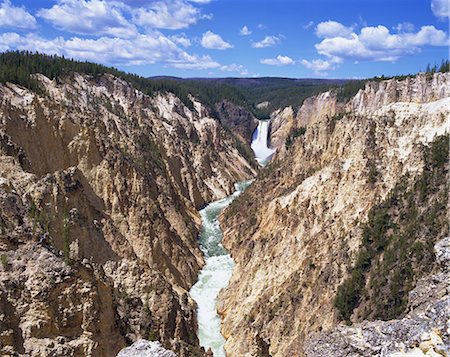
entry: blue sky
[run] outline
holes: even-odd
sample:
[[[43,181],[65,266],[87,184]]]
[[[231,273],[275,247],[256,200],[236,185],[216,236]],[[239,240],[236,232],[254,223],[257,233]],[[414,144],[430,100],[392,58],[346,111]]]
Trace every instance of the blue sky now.
[[[344,78],[354,78],[412,73],[448,58],[449,33],[449,0],[138,0],[0,0],[0,51],[25,49],[103,63],[146,76],[167,75],[186,77],[241,77],[264,76]]]

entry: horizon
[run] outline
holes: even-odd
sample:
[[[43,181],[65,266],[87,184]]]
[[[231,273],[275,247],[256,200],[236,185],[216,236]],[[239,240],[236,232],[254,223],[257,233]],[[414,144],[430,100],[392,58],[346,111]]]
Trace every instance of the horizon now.
[[[174,77],[183,79],[266,78],[352,80],[413,74],[424,71],[427,65],[433,66],[448,58],[449,45],[448,22],[450,10],[448,0],[394,0],[366,1],[344,0],[337,4],[329,0],[274,1],[188,0],[125,0],[121,1],[103,0],[46,0],[35,3],[23,0],[0,0],[0,51],[28,50],[102,64],[145,77]]]

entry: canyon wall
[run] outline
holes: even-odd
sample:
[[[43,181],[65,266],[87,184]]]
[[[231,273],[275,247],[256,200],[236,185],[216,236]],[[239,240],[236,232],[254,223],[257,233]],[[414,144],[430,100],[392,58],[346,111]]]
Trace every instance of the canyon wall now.
[[[229,356],[299,356],[305,354],[305,343],[313,333],[331,330],[343,320],[354,322],[380,317],[372,311],[379,291],[381,302],[393,292],[398,296],[398,316],[406,313],[405,298],[420,278],[434,271],[437,265],[430,252],[434,244],[448,234],[447,200],[448,138],[442,135],[449,132],[450,74],[437,73],[431,76],[423,74],[400,81],[395,79],[369,83],[346,103],[337,103],[336,96],[329,92],[306,100],[297,117],[289,109],[276,114],[285,119],[272,122],[272,139],[280,148],[272,162],[262,170],[258,178],[222,215],[221,220],[224,231],[224,245],[229,249],[236,264],[229,286],[219,297],[219,310],[223,317],[222,331],[227,340],[225,347]],[[411,260],[411,264],[400,265],[403,270],[393,270],[386,283],[377,281],[380,268],[396,258],[400,262]],[[289,145],[283,145],[283,122],[292,127],[306,126],[306,131],[298,134]],[[408,278],[400,291],[394,291],[395,285],[390,283],[403,276]],[[358,288],[358,295],[351,295],[344,287],[354,288],[349,281]],[[397,256],[396,249],[406,247],[407,256]],[[429,266],[421,265],[420,254],[424,254]],[[343,299],[337,304],[338,290]],[[407,232],[414,232],[410,241]]]
[[[211,116],[206,108],[194,99],[194,110],[189,110],[174,94],[162,93],[151,97],[136,90],[126,82],[110,75],[92,77],[76,74],[53,80],[37,74],[41,89],[33,91],[9,83],[0,85],[0,196],[1,200],[0,271],[0,347],[2,354],[17,353],[35,356],[71,355],[78,356],[112,356],[126,345],[140,338],[160,341],[180,356],[203,356],[196,334],[195,304],[187,293],[204,262],[202,253],[197,243],[200,221],[197,210],[208,202],[225,197],[233,191],[235,182],[252,178],[255,174],[255,164],[244,157],[236,146],[236,138]]]

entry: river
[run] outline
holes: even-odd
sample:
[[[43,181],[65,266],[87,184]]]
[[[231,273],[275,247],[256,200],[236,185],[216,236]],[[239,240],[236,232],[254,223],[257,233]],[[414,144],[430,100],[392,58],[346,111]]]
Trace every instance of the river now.
[[[197,283],[192,287],[190,294],[197,303],[198,335],[201,344],[206,350],[211,349],[215,357],[225,357],[224,345],[225,340],[220,331],[221,321],[216,309],[217,297],[219,291],[227,286],[234,266],[233,260],[221,243],[223,235],[218,218],[223,209],[227,206],[250,185],[251,180],[235,184],[235,192],[226,198],[213,202],[200,211],[202,222],[202,228],[199,237],[199,243],[205,257],[205,265],[199,274]],[[269,120],[261,121],[253,135],[252,146],[256,159],[261,165],[265,165],[274,151],[267,146]]]

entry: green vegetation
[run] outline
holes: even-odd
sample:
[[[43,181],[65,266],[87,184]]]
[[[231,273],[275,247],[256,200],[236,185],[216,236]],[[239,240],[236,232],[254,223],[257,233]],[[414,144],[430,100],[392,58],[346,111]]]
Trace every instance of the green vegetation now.
[[[188,97],[189,91],[174,80],[164,79],[156,79],[150,80],[146,78],[133,74],[126,73],[115,68],[89,62],[76,61],[72,59],[67,59],[54,55],[49,55],[34,53],[27,51],[16,51],[12,52],[5,52],[0,54],[0,83],[10,82],[21,85],[29,89],[42,92],[39,82],[30,75],[40,73],[51,79],[58,79],[76,72],[96,77],[106,73],[111,74],[130,83],[136,88],[146,94],[151,95],[159,91],[164,91],[173,93],[183,101],[189,108],[193,108],[193,104]]]
[[[169,92],[174,94],[190,109],[194,108],[190,95],[197,98],[210,109],[213,115],[217,116],[215,105],[225,99],[248,110],[261,120],[267,118],[272,111],[288,106],[298,108],[306,98],[334,88],[337,92],[337,99],[341,102],[348,100],[364,87],[367,80],[334,80],[316,79],[264,78],[184,79],[170,77],[161,77],[147,78],[95,63],[79,61],[58,56],[35,53],[28,51],[13,51],[0,53],[0,83],[10,82],[21,85],[41,94],[45,93],[39,82],[33,78],[33,74],[40,73],[51,79],[59,80],[73,73],[81,73],[94,77],[98,77],[104,74],[111,74],[128,82],[137,89],[148,95],[153,95],[157,92]],[[449,71],[449,60],[444,60],[441,65],[427,68],[427,73],[444,72]],[[392,77],[376,77],[368,80],[378,81],[391,78],[402,79],[412,75]],[[263,108],[257,108],[258,103],[267,101],[268,105]],[[115,110],[112,104],[105,103],[111,112]]]
[[[293,143],[296,138],[304,135],[306,131],[306,128],[304,127],[300,127],[294,129],[287,138],[285,142],[285,144],[286,148],[287,148],[291,147]]]
[[[261,78],[231,78],[199,79],[181,80],[183,83],[196,84],[202,87],[215,86],[230,88],[239,93],[244,102],[231,101],[244,107],[252,112],[257,118],[262,119],[268,118],[270,113],[277,109],[289,106],[300,107],[306,98],[348,82],[349,80],[302,79],[262,77]],[[263,102],[268,102],[267,106],[263,108],[257,108],[257,105]]]
[[[440,65],[435,64],[434,66],[428,65],[427,66],[425,72],[425,73],[429,74],[433,74],[438,72],[445,73],[450,71],[450,61],[447,59],[443,60],[442,60]]]
[[[126,81],[145,94],[152,95],[156,92],[170,92],[176,95],[188,108],[193,109],[193,104],[188,95],[195,96],[215,114],[214,105],[223,100],[227,100],[248,110],[259,118],[267,118],[270,112],[281,107],[291,105],[295,107],[301,105],[304,99],[346,81],[332,80],[300,80],[277,78],[239,79],[183,79],[167,77],[147,78],[121,71],[115,68],[89,62],[77,61],[53,55],[48,55],[24,51],[16,51],[0,53],[0,83],[10,82],[21,85],[39,93],[45,93],[38,82],[31,74],[41,73],[51,79],[60,79],[73,73],[80,73],[96,77],[108,73]],[[255,106],[262,101],[270,101],[269,107],[260,110]]]
[[[337,93],[336,97],[338,102],[345,102],[347,101],[354,96],[355,96],[360,89],[364,89],[366,81],[368,80],[360,80],[356,81],[352,81],[347,83],[342,86],[336,88],[336,93]]]
[[[34,202],[32,202],[29,211],[29,216],[32,218],[33,222],[33,234],[34,236],[37,232],[41,232],[43,230],[44,233],[49,232],[49,228],[50,222],[48,217],[45,211],[38,208]]]
[[[4,269],[7,270],[9,267],[9,265],[7,257],[5,254],[1,254],[0,257],[0,262]]]
[[[449,135],[437,137],[424,153],[425,169],[414,183],[412,188],[407,188],[408,176],[402,178],[385,201],[376,206],[370,211],[367,222],[363,227],[363,240],[358,256],[348,278],[339,286],[335,300],[335,305],[343,319],[349,323],[354,310],[359,307],[363,308],[362,318],[377,319],[390,319],[398,317],[405,309],[409,292],[414,286],[417,279],[432,270],[434,259],[433,244],[448,232],[448,223],[445,216],[448,199],[447,185],[449,145]]]

